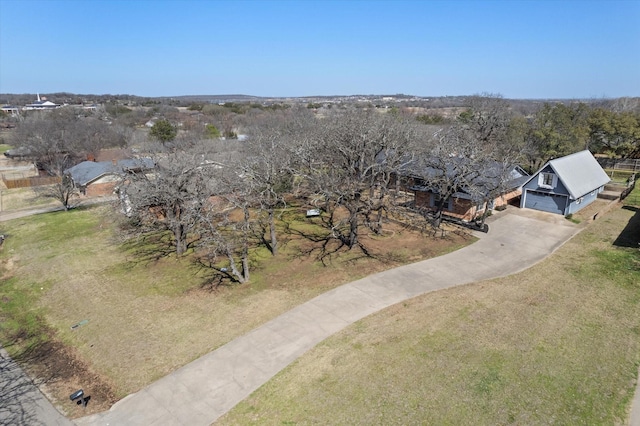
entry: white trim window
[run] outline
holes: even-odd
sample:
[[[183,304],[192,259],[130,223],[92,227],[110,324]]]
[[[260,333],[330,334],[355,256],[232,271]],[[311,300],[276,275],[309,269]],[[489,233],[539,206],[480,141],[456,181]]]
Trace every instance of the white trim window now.
[[[539,176],[538,182],[538,186],[542,188],[551,189],[555,188],[557,184],[557,177],[554,173],[542,172],[541,172]]]

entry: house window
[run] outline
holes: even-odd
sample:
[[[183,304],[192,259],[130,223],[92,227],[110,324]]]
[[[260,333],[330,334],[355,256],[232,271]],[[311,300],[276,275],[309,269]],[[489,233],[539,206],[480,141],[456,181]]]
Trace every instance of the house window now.
[[[541,173],[539,177],[539,186],[545,188],[551,189],[555,187],[556,179],[556,175],[552,173]]]
[[[583,197],[581,197],[576,200],[576,204],[581,204],[583,201]]]

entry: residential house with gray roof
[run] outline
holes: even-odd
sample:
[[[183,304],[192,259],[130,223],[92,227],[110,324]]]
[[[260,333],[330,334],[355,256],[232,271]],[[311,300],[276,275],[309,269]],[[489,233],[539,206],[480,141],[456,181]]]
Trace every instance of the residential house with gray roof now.
[[[604,190],[604,186],[611,180],[589,150],[585,150],[567,156],[551,160],[525,182],[522,188],[521,207],[565,215],[573,214],[596,200],[598,194]]]
[[[128,159],[100,162],[84,161],[64,171],[68,174],[71,178],[75,187],[84,195],[89,196],[99,196],[112,194],[117,184],[123,180],[128,174],[148,171],[154,168],[155,164],[153,160],[148,158],[141,158],[137,159]]]

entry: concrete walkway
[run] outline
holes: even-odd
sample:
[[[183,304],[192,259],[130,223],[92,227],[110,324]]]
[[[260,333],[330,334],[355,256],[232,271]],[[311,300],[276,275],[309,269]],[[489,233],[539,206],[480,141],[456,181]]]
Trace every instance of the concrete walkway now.
[[[514,209],[511,213],[502,212],[492,218],[489,234],[479,234],[479,241],[458,251],[436,258],[382,272],[342,286],[319,296],[285,313],[243,336],[236,339],[116,403],[109,411],[75,420],[76,425],[209,425],[245,398],[296,359],[320,342],[356,321],[391,305],[428,292],[515,273],[530,267],[547,256],[582,229],[559,216],[531,211]]]
[[[0,222],[46,213],[59,211],[63,211],[64,207],[59,204],[54,204],[35,208],[29,208],[14,210],[0,211]],[[77,200],[72,200],[76,202],[71,203],[71,208],[107,203],[116,200],[115,196],[101,196],[103,197],[88,198]]]

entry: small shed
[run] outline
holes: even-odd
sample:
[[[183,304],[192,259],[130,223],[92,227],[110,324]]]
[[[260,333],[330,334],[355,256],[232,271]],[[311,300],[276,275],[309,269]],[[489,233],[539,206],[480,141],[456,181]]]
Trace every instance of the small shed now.
[[[596,200],[598,194],[604,190],[604,186],[611,180],[589,150],[585,150],[567,156],[551,160],[525,182],[522,190],[521,207],[565,215],[574,213]]]

